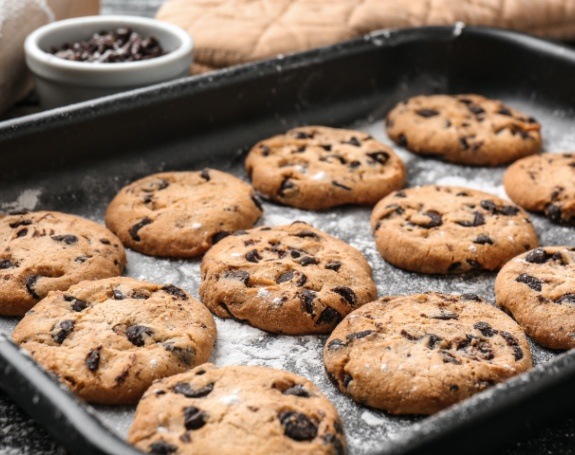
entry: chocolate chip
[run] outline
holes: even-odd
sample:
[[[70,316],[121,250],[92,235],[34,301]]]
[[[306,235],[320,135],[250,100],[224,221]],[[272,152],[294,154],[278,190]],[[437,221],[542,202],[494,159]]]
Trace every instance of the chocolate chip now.
[[[468,104],[468,108],[472,113],[476,115],[480,115],[485,113],[485,110],[479,106],[474,104]]]
[[[263,207],[261,202],[258,197],[254,196],[256,195],[251,195],[251,198],[254,204],[257,208],[258,210],[263,211]]]
[[[313,138],[314,134],[312,133],[308,133],[301,131],[296,131],[294,134],[295,138],[300,139],[309,139]]]
[[[209,417],[207,413],[194,406],[188,406],[183,409],[184,413],[184,425],[187,430],[196,430],[202,427],[206,424]]]
[[[485,220],[483,215],[479,212],[474,212],[473,215],[473,220],[455,221],[455,223],[464,227],[475,227],[480,226],[485,224]]]
[[[348,287],[342,286],[338,286],[331,289],[331,290],[336,293],[343,297],[345,299],[349,305],[354,306],[357,302],[357,297],[354,291]]]
[[[278,196],[286,196],[286,191],[289,190],[293,189],[296,187],[294,183],[290,180],[290,177],[285,177],[283,181],[281,182],[280,187],[278,191]]]
[[[525,257],[525,261],[530,263],[534,263],[541,264],[546,262],[553,257],[549,254],[542,248],[537,248],[529,252]]]
[[[315,315],[315,306],[313,302],[316,297],[316,294],[313,290],[303,289],[298,295],[303,307],[304,311],[311,315]]]
[[[328,144],[323,144],[319,146],[322,147],[325,151],[330,152],[331,152],[332,148],[332,145]]]
[[[463,150],[468,150],[470,147],[468,142],[466,138],[465,137],[461,137],[459,140],[461,146]]]
[[[351,191],[352,189],[352,188],[340,183],[336,181],[332,181],[331,184],[336,187],[341,188],[347,191]]]
[[[451,363],[457,365],[461,365],[461,361],[460,361],[452,354],[448,351],[445,350],[441,350],[439,351],[442,357],[443,362],[446,363]]]
[[[350,168],[354,169],[360,166],[361,166],[361,162],[357,160],[354,160],[349,163]]]
[[[200,174],[201,178],[202,178],[207,181],[210,181],[211,179],[208,169],[203,169]]]
[[[394,195],[394,197],[402,198],[406,198],[407,196],[405,192],[406,191],[401,190],[399,191],[397,191]]]
[[[422,338],[421,336],[412,335],[405,330],[401,330],[400,335],[410,341],[416,341]]]
[[[434,349],[437,344],[441,343],[442,340],[444,340],[440,337],[436,335],[430,333],[427,345],[429,349]]]
[[[310,396],[309,392],[301,385],[297,384],[287,389],[282,393],[285,395],[291,395],[300,397],[305,398],[309,398]]]
[[[257,250],[254,249],[249,251],[245,254],[245,258],[248,262],[257,263],[262,259]]]
[[[68,295],[64,295],[64,300],[68,302],[72,302],[71,309],[76,312],[80,312],[87,308],[89,306],[87,302],[84,301]]]
[[[344,144],[348,144],[356,147],[360,147],[361,146],[361,142],[354,136],[352,138],[347,141],[343,141],[342,143]]]
[[[524,355],[522,349],[520,348],[518,340],[510,333],[506,331],[499,331],[499,333],[505,340],[508,345],[512,348],[514,355],[515,360],[517,361],[521,359]]]
[[[269,156],[270,152],[270,148],[267,146],[262,144],[261,143],[260,148],[262,152],[262,156],[266,157]]]
[[[316,239],[320,238],[320,236],[314,232],[310,231],[301,231],[292,235],[301,238],[316,238]]]
[[[473,239],[473,243],[483,245],[487,244],[494,245],[494,241],[488,236],[484,234],[480,234],[474,241]]]
[[[30,220],[19,220],[11,223],[9,223],[9,227],[12,228],[16,228],[22,226],[28,226],[32,224],[32,221]]]
[[[212,392],[214,387],[214,383],[206,384],[208,385],[195,389],[192,388],[189,383],[179,382],[171,389],[174,393],[183,395],[187,398],[199,398],[204,397],[208,395]]]
[[[339,323],[342,319],[342,317],[338,311],[330,307],[326,307],[322,312],[316,322],[317,325],[322,325],[326,324],[331,325],[335,325]]]
[[[468,300],[480,302],[481,300],[481,299],[478,295],[471,293],[464,293],[460,295],[460,299],[463,300]]]
[[[420,227],[427,228],[432,228],[437,227],[442,225],[442,215],[437,212],[433,210],[431,210],[423,213],[423,215],[428,217],[431,220],[427,223],[421,224],[419,224]]]
[[[16,234],[16,238],[20,238],[26,236],[28,232],[28,229],[26,228],[22,228],[24,229],[20,229]]]
[[[550,204],[545,207],[544,212],[545,216],[546,216],[552,221],[556,223],[561,223],[562,219],[562,215],[561,208],[556,205]]]
[[[301,413],[293,411],[281,412],[278,417],[282,426],[283,426],[285,435],[290,438],[297,441],[311,441],[316,437],[318,429],[316,425],[309,417]]]
[[[363,330],[365,331],[354,332],[347,335],[346,334],[346,339],[349,341],[357,339],[361,339],[366,337],[370,335],[375,332],[372,330]]]
[[[534,277],[524,273],[522,273],[517,277],[515,281],[518,282],[526,284],[532,289],[536,291],[541,292],[542,288],[542,281]]]
[[[123,300],[127,298],[127,296],[120,290],[116,288],[113,291],[113,298],[116,300]]]
[[[138,233],[140,229],[144,228],[143,227],[152,223],[151,219],[147,217],[145,217],[137,223],[132,226],[129,230],[128,232],[130,236],[133,240],[137,242],[141,241],[141,239]]]
[[[430,109],[418,109],[420,110],[416,110],[416,114],[424,118],[429,118],[437,116],[440,113],[436,110]]]
[[[348,387],[352,380],[353,382],[353,377],[349,374],[345,374],[342,382],[345,388],[349,388]]]
[[[8,259],[2,259],[4,260],[0,260],[0,270],[2,269],[6,269],[14,267],[14,264]]]
[[[341,340],[339,339],[333,339],[332,341],[328,343],[327,348],[327,349],[331,351],[338,350],[342,348],[347,346],[347,344]]]
[[[494,336],[494,334],[498,332],[496,330],[495,332],[488,322],[480,321],[476,323],[475,323],[473,327],[481,332],[483,336],[490,337]]]
[[[295,271],[291,270],[288,271],[283,273],[276,279],[276,283],[279,284],[290,281],[294,278],[295,275]]]
[[[125,333],[128,340],[134,345],[138,347],[142,347],[145,343],[144,339],[144,335],[152,336],[154,332],[151,328],[145,326],[139,325],[132,325],[127,328]]]
[[[304,286],[307,281],[307,277],[305,274],[301,273],[299,278],[298,279],[296,283],[296,285],[300,287]]]
[[[310,256],[303,256],[298,262],[301,266],[315,265],[319,263],[319,261],[317,258]]]
[[[62,344],[63,342],[74,329],[75,325],[74,320],[63,320],[54,326],[53,330],[56,330],[52,337],[58,344]]]
[[[511,111],[508,109],[504,107],[501,107],[497,112],[498,114],[511,117],[512,115]]]
[[[227,237],[232,234],[231,233],[227,231],[219,231],[221,232],[216,232],[216,233],[212,235],[211,240],[212,244],[214,245],[226,237]]]
[[[165,441],[153,442],[149,447],[149,453],[156,455],[170,455],[176,453],[178,449],[177,447]]]
[[[98,370],[100,361],[100,351],[102,347],[100,346],[90,351],[85,360],[85,364],[88,369],[93,372],[97,370]]]
[[[433,318],[431,319],[444,320],[458,320],[459,316],[455,313],[447,311],[442,308],[441,308],[439,314],[435,314],[429,317]]]
[[[514,216],[519,212],[519,208],[514,206],[508,205],[497,205],[491,200],[482,200],[481,203],[481,207],[496,215],[499,214],[507,216]]]
[[[37,275],[32,275],[27,278],[25,284],[26,288],[28,292],[32,297],[36,299],[40,299],[40,296],[36,293],[34,288],[38,279],[41,277]]]
[[[558,299],[557,298],[556,303],[561,304],[567,303],[570,304],[575,304],[575,293],[571,293],[569,294],[565,294]]]
[[[406,149],[408,146],[408,144],[406,136],[403,134],[399,134],[397,142],[401,147],[405,147]]]
[[[365,154],[372,159],[374,161],[382,165],[383,165],[388,161],[390,157],[389,153],[388,153],[384,151],[379,151],[377,152],[373,152]]]
[[[56,241],[66,243],[64,244],[71,245],[77,243],[78,239],[76,236],[72,235],[58,235],[56,236],[52,236],[51,238]]]
[[[245,286],[247,286],[250,278],[250,276],[248,272],[240,270],[229,270],[224,273],[223,278],[228,279],[230,279],[242,282]]]
[[[162,287],[161,290],[179,299],[184,300],[188,300],[188,296],[186,292],[180,288],[174,285],[170,284]]]
[[[448,268],[448,272],[450,273],[453,273],[459,271],[461,268],[461,263],[459,262],[454,262],[456,263],[452,263]]]
[[[339,261],[330,261],[326,264],[325,268],[333,271],[338,272],[341,267],[342,263]]]
[[[174,354],[178,359],[186,365],[190,366],[195,359],[196,354],[194,349],[188,347],[182,348],[174,345],[172,341],[168,341],[168,342],[161,343],[165,350],[169,352]]]
[[[469,259],[467,259],[466,262],[470,267],[472,269],[478,269],[481,267],[480,263],[475,260]]]

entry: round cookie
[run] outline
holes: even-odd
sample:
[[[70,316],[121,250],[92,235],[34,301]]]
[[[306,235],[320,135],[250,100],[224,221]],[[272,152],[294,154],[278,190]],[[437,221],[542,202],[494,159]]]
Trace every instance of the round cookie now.
[[[575,247],[559,246],[538,247],[511,260],[500,270],[495,282],[496,303],[511,314],[531,338],[544,347],[555,349],[569,349],[575,347]]]
[[[387,411],[392,414],[431,414],[530,368],[532,363],[528,342],[522,329],[509,316],[473,294],[452,295],[431,293],[386,297],[366,305],[348,315],[331,334],[324,347],[324,364],[330,380],[343,392],[359,403]]]
[[[537,246],[538,240],[528,215],[518,207],[493,195],[468,188],[433,186],[422,186],[393,193],[379,202],[372,212],[371,221],[377,247],[383,258],[395,266],[412,271],[431,274],[459,273],[483,270],[491,271],[500,269],[503,264],[513,257]]]
[[[127,440],[146,453],[161,454],[216,454],[220,455],[317,454],[344,455],[346,446],[341,422],[335,408],[313,383],[301,376],[285,371],[260,366],[230,366],[218,368],[210,364],[204,364],[191,371],[155,382],[145,394],[138,406]]]
[[[575,226],[575,153],[565,153],[563,154],[542,154],[521,159],[509,167],[504,175],[503,181],[506,192],[513,201],[525,209],[536,212],[541,212],[553,222],[568,225]]]
[[[539,152],[541,145],[540,125],[535,119],[505,105],[501,101],[488,99],[474,94],[440,95],[416,96],[400,103],[390,111],[386,119],[387,134],[396,143],[418,154],[438,156],[450,162],[461,164],[495,166],[514,161],[525,156]]]
[[[168,172],[151,175],[136,181],[121,189],[109,205],[106,212],[106,224],[120,239],[124,245],[147,255],[175,257],[194,257],[202,254],[215,243],[235,230],[249,228],[255,223],[262,213],[261,205],[254,196],[252,187],[234,176],[217,170],[206,169],[196,172]]]
[[[32,212],[23,211],[11,213],[0,219],[0,307],[0,314],[6,316],[22,316],[51,290],[64,290],[83,280],[97,279],[120,275],[126,263],[125,251],[118,238],[102,225],[84,218],[59,212],[42,211]]]
[[[152,284],[125,277],[117,277],[94,281],[84,281],[64,291],[53,291],[30,311],[14,329],[13,339],[46,369],[53,372],[74,392],[86,401],[104,404],[134,404],[155,379],[185,371],[208,360],[216,338],[216,327],[212,316],[203,305],[177,286]]]
[[[405,166],[392,150],[364,132],[316,126],[294,128],[283,134],[261,141],[250,150],[245,162],[247,172],[251,179],[255,189],[273,201],[295,207],[312,210],[319,210],[345,204],[373,205],[390,192],[402,188],[405,181]]]
[[[204,256],[201,266],[202,281],[199,291],[202,302],[215,314],[223,318],[233,318],[270,332],[292,334],[328,333],[352,310],[376,298],[377,291],[371,276],[371,268],[360,252],[346,243],[302,222],[296,222],[288,226],[264,227],[239,232],[222,240]]]

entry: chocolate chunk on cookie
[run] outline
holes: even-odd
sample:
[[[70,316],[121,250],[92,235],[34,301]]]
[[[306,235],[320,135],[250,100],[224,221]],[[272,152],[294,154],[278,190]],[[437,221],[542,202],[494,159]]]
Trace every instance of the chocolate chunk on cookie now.
[[[203,305],[180,288],[148,283],[125,277],[117,277],[93,281],[84,281],[64,291],[52,292],[29,312],[16,327],[13,333],[14,340],[45,368],[53,373],[74,392],[87,401],[105,404],[134,404],[154,380],[185,371],[208,360],[215,341],[216,329],[213,317]]]
[[[575,347],[575,246],[547,246],[537,248],[512,259],[500,271],[495,282],[495,291],[497,304],[509,312],[524,329],[529,336],[544,347],[555,349],[569,349]]]
[[[346,444],[340,419],[335,408],[316,386],[304,377],[285,371],[265,367],[251,366],[230,366],[218,368],[210,364],[204,364],[188,372],[160,380],[153,384],[144,395],[137,408],[133,423],[129,430],[128,441],[146,453],[211,454],[231,455],[242,454],[266,455],[271,454],[319,454],[342,455],[346,452]],[[200,395],[187,393],[187,391],[204,391]]]
[[[542,154],[521,159],[509,167],[504,175],[503,180],[506,192],[513,201],[525,209],[534,212],[542,213],[553,222],[571,226],[575,226],[575,153],[564,153],[562,154]]]
[[[509,202],[487,193],[465,188],[434,186],[422,186],[393,193],[380,201],[375,207],[370,218],[377,247],[382,257],[395,266],[412,271],[431,274],[459,273],[483,270],[496,271],[511,258],[537,246],[538,240],[528,215],[518,207]]]
[[[0,314],[7,316],[21,316],[49,292],[53,290],[64,290],[83,280],[104,278],[121,275],[126,262],[125,251],[119,239],[103,226],[95,222],[76,216],[63,213],[46,211],[30,212],[25,211],[8,215],[0,219],[0,280],[3,284],[0,288]]]
[[[388,411],[393,414],[431,414],[504,380],[531,367],[532,363],[528,342],[522,328],[506,314],[476,296],[464,295],[450,295],[430,292],[425,294],[386,297],[363,306],[348,315],[331,334],[324,347],[324,364],[330,380],[343,392],[359,403]]]
[[[390,111],[386,119],[387,133],[397,144],[419,154],[441,157],[447,161],[460,164],[496,166],[539,152],[541,145],[540,125],[537,121],[505,105],[501,101],[488,99],[474,94],[442,95],[417,96],[400,103]]]
[[[376,298],[376,288],[371,276],[371,268],[359,251],[344,242],[301,222],[296,222],[290,225],[257,228],[228,237],[216,245],[204,256],[201,267],[202,281],[199,291],[203,303],[215,314],[224,318],[233,318],[270,332],[290,334],[329,333],[348,312]]]
[[[346,204],[372,205],[390,192],[401,188],[405,181],[405,167],[393,151],[364,132],[316,126],[294,128],[285,133],[260,142],[251,149],[245,163],[247,171],[256,190],[272,200],[290,206],[313,210],[318,210]]]
[[[183,257],[192,257],[200,255],[222,238],[239,229],[249,228],[255,223],[262,213],[261,205],[255,197],[251,186],[232,175],[212,169],[206,169],[196,172],[169,172],[152,175],[136,181],[123,188],[108,206],[106,214],[106,225],[116,233],[124,245],[142,253],[154,256]]]

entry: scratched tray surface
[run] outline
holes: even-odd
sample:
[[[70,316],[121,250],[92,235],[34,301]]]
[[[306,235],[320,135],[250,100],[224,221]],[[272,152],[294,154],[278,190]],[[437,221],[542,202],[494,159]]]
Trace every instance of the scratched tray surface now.
[[[291,336],[273,335],[234,321],[217,319],[218,339],[210,361],[218,365],[262,365],[289,370],[303,375],[315,382],[336,406],[343,420],[351,454],[364,454],[385,446],[401,435],[408,434],[413,425],[424,421],[426,417],[416,416],[397,417],[358,405],[337,391],[327,380],[322,363],[322,349],[326,336]],[[454,276],[428,276],[406,272],[387,264],[376,251],[369,223],[370,209],[349,207],[320,212],[309,212],[264,202],[265,211],[257,225],[280,225],[302,220],[346,241],[364,254],[372,266],[379,296],[429,291],[475,293],[494,303],[493,282],[496,274],[488,273]],[[136,157],[130,160],[106,161],[60,174],[37,179],[32,182],[5,184],[0,190],[0,210],[5,211],[23,209],[39,210],[43,209],[70,212],[102,223],[107,204],[120,188],[136,177],[165,170],[163,165],[151,164]],[[385,135],[382,117],[380,113],[346,125],[366,132],[394,148],[408,167],[408,186],[431,184],[466,186],[506,197],[501,181],[504,168],[474,168],[449,164],[432,159],[424,159],[396,147]],[[177,260],[153,258],[128,250],[128,263],[125,274],[138,279],[181,286],[197,297],[200,281],[199,260]],[[552,109],[538,103],[536,97],[509,98],[501,93],[482,92],[487,96],[498,96],[511,105],[538,119],[543,127],[544,147],[548,152],[572,150],[575,143],[574,113],[570,110]],[[94,406],[95,414],[114,432],[124,439],[133,416],[133,407]],[[532,219],[542,245],[573,244],[573,229],[551,224],[542,217],[533,215]],[[228,158],[199,162],[184,169],[200,169],[207,166],[223,170],[247,180],[242,164],[246,149],[251,143],[241,149],[231,150]],[[543,349],[532,342],[531,346],[535,364],[541,365],[556,357],[559,353]],[[10,334],[17,320],[0,317],[0,327],[4,333]],[[482,393],[488,400],[491,390]]]

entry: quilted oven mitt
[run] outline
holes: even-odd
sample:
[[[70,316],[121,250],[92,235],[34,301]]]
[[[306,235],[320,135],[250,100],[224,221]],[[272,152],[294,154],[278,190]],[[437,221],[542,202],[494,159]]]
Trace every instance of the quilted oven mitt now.
[[[480,25],[506,28],[558,39],[575,39],[575,0],[169,0],[158,10],[157,18],[179,25],[188,31],[194,38],[195,44],[193,73],[271,57],[278,54],[294,52],[347,40],[370,32],[377,29],[450,24],[460,21],[468,25]]]
[[[25,64],[23,46],[26,36],[35,29],[51,21],[82,15],[97,14],[99,10],[99,0],[0,0],[0,112],[4,111],[15,102],[26,95],[32,87],[32,81]]]

